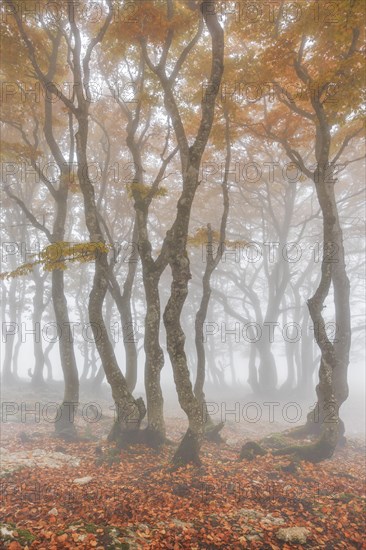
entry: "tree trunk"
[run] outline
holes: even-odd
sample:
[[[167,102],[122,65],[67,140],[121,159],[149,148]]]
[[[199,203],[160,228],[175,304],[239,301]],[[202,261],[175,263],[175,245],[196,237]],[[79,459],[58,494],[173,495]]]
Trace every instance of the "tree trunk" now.
[[[119,284],[113,271],[113,265],[110,265],[109,275],[110,281],[110,285],[109,290],[115,302],[120,315],[122,327],[123,342],[124,346],[126,371],[125,375],[127,386],[131,392],[135,389],[137,381],[137,351],[133,326],[133,318],[131,306],[131,299],[133,284],[137,267],[138,257],[130,255],[128,266],[128,270],[122,293],[121,292]],[[132,238],[132,243],[137,243],[138,231],[137,223],[135,220]]]
[[[294,340],[294,331],[291,331],[291,335],[286,339],[285,344],[286,357],[287,367],[287,377],[280,389],[281,393],[285,394],[291,392],[295,385],[295,354],[296,350],[294,349],[297,344]],[[287,310],[286,312],[287,303],[285,299],[283,299],[283,326],[286,326],[288,321]]]
[[[203,329],[206,318],[211,295],[211,276],[221,259],[224,252],[226,237],[226,228],[229,211],[228,177],[231,160],[231,149],[229,119],[226,108],[224,111],[225,123],[225,133],[226,149],[225,170],[222,184],[223,206],[223,210],[221,220],[219,237],[220,241],[216,255],[213,254],[213,242],[212,229],[210,224],[207,225],[207,236],[206,265],[202,283],[202,296],[200,306],[197,312],[195,322],[195,341],[197,357],[197,372],[194,390],[195,395],[201,405],[201,409],[205,419],[206,427],[213,424],[205,403],[204,386],[206,370],[206,360]],[[234,367],[232,363],[232,348],[230,345],[230,357],[233,380],[235,375]]]
[[[45,382],[43,372],[45,364],[44,357],[42,338],[37,339],[37,332],[38,334],[37,326],[41,327],[42,318],[46,305],[44,302],[44,278],[40,275],[38,265],[33,271],[35,287],[35,290],[33,298],[33,319],[34,329],[36,329],[36,333],[34,339],[34,351],[35,363],[31,381],[32,386],[37,389],[45,385]]]
[[[46,347],[44,351],[44,359],[47,370],[47,380],[48,382],[53,381],[52,363],[51,362],[49,358],[50,353],[53,348],[55,342],[51,341]]]
[[[148,426],[150,431],[156,434],[157,439],[165,439],[165,425],[163,413],[163,404],[164,404],[160,381],[160,374],[164,364],[164,355],[159,342],[160,324],[161,313],[160,310],[160,299],[158,285],[160,277],[148,272],[149,268],[145,265],[143,268],[143,276],[146,299],[145,335],[144,346],[146,359],[145,360],[145,386],[147,402]]]
[[[313,337],[309,330],[309,312],[306,306],[303,316],[301,327],[301,332],[302,336],[301,343],[301,372],[298,378],[297,392],[305,397],[309,397],[313,391],[313,378],[315,367],[313,345]]]
[[[2,379],[4,384],[8,384],[13,382],[14,378],[12,370],[12,363],[14,344],[15,334],[8,334],[5,344],[5,351],[3,363],[2,368]],[[8,302],[9,320],[11,323],[15,323],[14,319],[16,315],[16,299],[17,280],[14,278],[11,279],[8,295]],[[19,325],[16,329],[20,330]]]
[[[174,456],[174,463],[179,464],[190,462],[200,464],[199,451],[203,435],[204,422],[201,406],[193,391],[184,347],[185,337],[181,324],[180,316],[188,293],[188,283],[191,277],[187,247],[187,240],[192,204],[199,184],[198,180],[202,156],[208,141],[214,118],[216,98],[219,90],[223,72],[224,39],[223,30],[218,21],[217,14],[205,9],[206,7],[202,2],[201,11],[211,38],[212,59],[210,77],[210,86],[202,101],[202,116],[194,143],[190,147],[174,94],[174,80],[167,77],[165,64],[153,65],[146,50],[146,44],[142,43],[145,58],[150,68],[158,77],[164,93],[164,105],[171,119],[180,153],[183,185],[183,189],[177,204],[176,218],[171,228],[167,233],[163,243],[163,264],[168,261],[172,274],[171,293],[163,315],[167,338],[167,347],[173,371],[179,402],[188,418],[189,428]],[[148,248],[151,243],[145,243]]]
[[[250,352],[248,366],[248,383],[252,390],[255,395],[260,395],[260,387],[258,381],[258,375],[256,363],[257,348],[254,343],[250,343]]]
[[[79,397],[79,382],[75,356],[71,326],[68,311],[68,307],[64,289],[64,271],[56,269],[52,271],[52,298],[56,322],[60,330],[59,345],[61,363],[64,379],[64,394],[63,401],[59,410],[59,417],[55,422],[55,430],[57,435],[68,438],[76,436],[76,431],[74,425],[74,416],[78,405]]]
[[[125,379],[118,365],[103,317],[103,304],[108,289],[109,275],[109,268],[106,251],[97,251],[95,258],[95,270],[92,287],[89,297],[88,312],[96,346],[101,359],[104,371],[111,388],[117,411],[117,420],[112,434],[115,439],[124,432],[139,429],[144,414],[143,409],[133,397],[129,390]],[[84,202],[86,223],[89,233],[91,242],[104,244],[104,240],[99,222],[95,199],[94,187],[89,178],[87,155],[88,129],[88,106],[83,103],[80,107],[81,112],[77,118],[78,122],[78,131],[76,135],[77,171]]]
[[[324,248],[322,266],[322,277],[318,288],[313,297],[308,301],[309,311],[314,325],[315,337],[321,351],[321,361],[319,373],[319,382],[316,388],[318,400],[315,410],[308,415],[307,424],[308,430],[313,433],[323,432],[332,434],[332,441],[338,442],[338,426],[342,427],[339,435],[343,435],[343,424],[339,419],[339,408],[346,399],[348,395],[347,373],[349,361],[349,353],[351,336],[350,321],[350,309],[349,300],[350,286],[346,271],[342,232],[339,222],[334,190],[334,182],[323,181],[315,184],[324,217]],[[333,282],[335,310],[335,325],[336,329],[334,342],[330,341],[326,333],[324,320],[321,313],[331,284]],[[337,432],[337,441],[332,432]]]
[[[263,330],[260,340],[258,341],[257,348],[260,361],[258,371],[258,379],[260,391],[264,396],[272,396],[277,384],[277,371],[276,362],[271,348],[271,344]]]
[[[171,287],[171,294],[164,312],[163,317],[167,335],[167,348],[171,362],[180,405],[187,415],[189,423],[189,428],[174,456],[174,462],[180,466],[189,462],[200,464],[199,452],[204,432],[204,421],[202,408],[199,401],[194,395],[190,379],[184,347],[185,341],[185,336],[180,323],[180,316],[188,291],[188,282],[190,278],[189,260],[187,254],[182,254],[171,264],[173,279]]]
[[[164,441],[166,431],[163,410],[164,404],[160,380],[161,371],[164,365],[164,354],[160,344],[160,335],[161,313],[159,290],[159,282],[162,274],[167,265],[166,259],[159,263],[153,259],[151,252],[152,248],[148,231],[148,213],[152,198],[152,196],[144,198],[135,194],[134,206],[136,214],[135,229],[137,229],[139,254],[141,259],[143,280],[146,302],[145,331],[144,340],[145,362],[144,378],[147,404],[148,431],[152,439],[157,443]],[[126,141],[132,155],[136,169],[135,178],[136,182],[144,183],[141,154],[139,145],[135,142],[136,120],[131,120],[127,128],[128,134]],[[164,161],[159,172],[163,175],[163,167],[166,161]],[[159,184],[157,179],[155,184]]]

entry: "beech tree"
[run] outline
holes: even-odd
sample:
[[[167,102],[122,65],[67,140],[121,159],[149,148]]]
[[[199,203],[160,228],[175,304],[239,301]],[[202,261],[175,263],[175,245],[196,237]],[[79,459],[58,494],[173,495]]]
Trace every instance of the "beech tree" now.
[[[254,108],[250,114],[251,121],[244,122],[244,127],[251,130],[257,137],[279,143],[290,160],[306,176],[314,182],[323,220],[323,253],[319,285],[314,294],[307,301],[311,318],[314,325],[315,337],[321,353],[317,391],[318,402],[314,411],[309,414],[306,426],[300,433],[315,433],[319,435],[318,441],[309,447],[289,448],[289,452],[295,451],[301,456],[318,460],[331,456],[344,430],[337,411],[348,396],[347,374],[351,339],[350,308],[350,286],[346,268],[343,234],[338,212],[336,190],[337,176],[341,169],[360,159],[357,155],[345,158],[349,144],[360,135],[362,128],[360,121],[360,92],[362,85],[359,72],[362,54],[360,20],[362,12],[362,3],[353,0],[341,2],[339,28],[336,33],[331,24],[319,26],[304,20],[288,23],[277,38],[277,43],[269,45],[262,57],[265,62],[265,77],[274,82],[274,91],[278,103],[269,109],[267,93],[260,102],[264,119],[260,123],[253,121]],[[334,294],[334,316],[337,332],[334,341],[330,340],[326,331],[323,311],[331,286]],[[314,164],[305,161],[304,148],[307,144],[314,153]],[[287,87],[289,82],[297,84],[302,91],[302,95],[291,93]],[[270,62],[277,49],[281,48],[281,64]],[[327,71],[322,70],[325,58],[327,62]]]
[[[344,216],[355,210],[361,190],[356,169],[361,158],[361,112],[363,33],[359,20],[364,7],[360,0],[339,0],[340,25],[292,16],[282,19],[283,3],[274,20],[253,21],[220,14],[219,3],[176,0],[123,3],[123,20],[116,16],[112,0],[105,0],[98,22],[79,15],[90,3],[70,1],[56,22],[47,10],[34,17],[23,17],[14,0],[5,0],[6,12],[4,31],[5,56],[4,75],[24,97],[34,88],[34,101],[3,103],[0,122],[7,131],[2,154],[15,168],[3,185],[9,212],[3,216],[7,224],[16,211],[17,221],[26,221],[40,242],[40,251],[28,263],[15,260],[3,275],[2,289],[8,310],[3,313],[4,322],[21,318],[15,297],[33,300],[33,322],[37,324],[49,318],[47,275],[48,271],[56,323],[63,328],[58,350],[65,386],[60,420],[55,423],[57,434],[70,439],[76,436],[73,418],[79,404],[79,380],[76,357],[80,357],[81,384],[97,395],[106,376],[118,415],[108,438],[121,445],[143,443],[156,447],[167,443],[162,376],[171,365],[179,405],[187,417],[188,428],[173,457],[174,464],[200,463],[200,449],[205,436],[216,436],[223,425],[214,426],[205,402],[207,394],[234,386],[245,392],[238,361],[248,375],[249,390],[258,397],[297,395],[310,398],[315,370],[314,337],[320,354],[317,406],[308,416],[306,425],[291,434],[315,436],[315,444],[281,450],[315,461],[330,457],[345,431],[337,411],[348,396],[347,376],[351,339],[350,274],[354,279],[359,235],[343,246]],[[211,339],[205,343],[205,323],[238,321],[254,337],[253,322],[262,329],[262,336],[251,344]],[[300,176],[293,183],[280,174],[250,182],[235,174],[244,162],[263,166],[283,163]],[[293,267],[282,252],[289,243],[300,246],[306,235],[313,250],[321,223],[321,268],[309,256]],[[302,342],[281,342],[284,358],[265,330],[281,321],[302,326]],[[44,383],[44,366],[52,379],[53,346],[34,343],[33,385]],[[130,338],[132,326],[143,317],[144,387],[147,402],[134,396],[139,378],[139,344]],[[261,244],[262,261],[226,263],[226,255],[255,241]],[[3,367],[4,380],[15,379],[20,342],[7,345]],[[82,327],[89,323],[95,342],[72,336],[73,305]],[[116,344],[107,325],[115,314],[121,322],[124,348]],[[24,162],[34,170],[32,185],[17,176],[16,165]],[[222,166],[214,180],[207,182],[205,163]],[[331,318],[337,330],[333,339],[325,328]],[[20,276],[35,283],[30,290],[23,289]],[[257,94],[238,104],[243,91]],[[17,229],[11,238],[26,240],[25,234]],[[123,246],[125,241],[132,251],[126,262]],[[53,164],[52,177],[40,164]],[[267,243],[279,245],[274,258]],[[95,102],[95,87],[106,85]],[[98,165],[99,177],[93,178],[92,165]],[[128,98],[119,92],[127,86],[131,93]],[[314,1],[304,0],[313,15]],[[138,17],[129,17],[128,5]],[[287,376],[280,385],[280,370]]]

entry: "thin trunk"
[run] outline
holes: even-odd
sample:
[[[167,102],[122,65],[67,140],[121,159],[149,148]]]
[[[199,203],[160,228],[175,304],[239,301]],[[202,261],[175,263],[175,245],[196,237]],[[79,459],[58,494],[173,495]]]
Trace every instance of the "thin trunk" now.
[[[5,347],[5,351],[3,363],[2,368],[2,379],[5,384],[13,383],[14,379],[12,368],[12,363],[14,344],[16,330],[20,328],[15,326],[18,324],[15,322],[16,312],[16,297],[17,281],[14,277],[10,283],[8,294],[8,304],[9,322],[15,324],[13,332],[14,334],[9,333],[6,338]]]
[[[34,329],[41,326],[42,317],[46,306],[44,299],[44,283],[45,279],[40,274],[39,269],[37,266],[33,271],[35,289],[33,299],[33,319]],[[31,383],[34,388],[39,388],[45,385],[45,382],[43,372],[45,364],[44,357],[42,338],[38,338],[37,329],[34,338],[34,351],[35,363],[32,375]]]
[[[130,255],[127,274],[122,293],[121,292],[119,284],[113,271],[113,267],[111,264],[109,272],[110,284],[109,290],[115,302],[119,312],[122,326],[123,344],[124,344],[126,372],[125,376],[127,385],[131,392],[135,389],[137,381],[137,351],[133,326],[134,328],[131,304],[131,300],[133,284],[137,268],[138,258],[134,255]],[[135,220],[132,238],[132,243],[135,244],[138,238],[138,230],[137,223]]]
[[[82,385],[87,380],[90,367],[89,354],[89,346],[88,342],[84,339],[83,346],[83,352],[82,350],[83,357],[83,368],[82,373],[80,377],[80,384]]]
[[[202,296],[200,306],[197,312],[195,322],[195,341],[197,357],[197,372],[194,390],[195,396],[199,402],[207,424],[212,424],[205,402],[204,386],[206,369],[206,361],[204,339],[204,325],[206,318],[211,295],[211,276],[221,259],[225,249],[227,219],[229,214],[229,204],[228,177],[231,161],[231,148],[229,118],[226,108],[224,111],[225,123],[225,137],[226,147],[225,170],[222,184],[223,206],[220,228],[220,241],[216,255],[213,254],[213,242],[212,229],[210,224],[207,225],[207,238],[206,261],[206,266],[202,282]],[[234,365],[231,365],[232,370]]]
[[[47,380],[48,382],[53,381],[53,379],[52,364],[50,360],[49,355],[52,350],[55,343],[54,341],[51,341],[46,347],[44,351],[44,359],[47,370]]]
[[[287,377],[280,389],[282,393],[292,392],[291,391],[295,385],[295,352],[294,345],[295,347],[294,336],[294,330],[292,330],[291,334],[287,334],[287,337],[285,341],[285,347],[287,367]],[[283,326],[286,326],[288,321],[287,310],[286,312],[287,304],[285,298],[283,300]]]
[[[277,384],[277,370],[276,361],[272,349],[271,343],[263,329],[262,335],[257,344],[257,349],[259,356],[258,378],[260,391],[264,396],[272,396]]]
[[[60,407],[60,417],[55,423],[55,428],[56,432],[59,436],[72,437],[76,434],[74,423],[74,416],[78,405],[79,397],[79,382],[73,343],[73,339],[69,315],[67,302],[64,290],[64,270],[52,270],[52,298],[56,322],[60,330],[59,347],[60,351],[61,363],[64,379],[64,394],[63,401]]]
[[[249,373],[248,374],[248,383],[252,390],[255,395],[260,395],[260,388],[258,380],[258,375],[256,363],[257,348],[254,343],[250,343],[250,352],[248,366]]]

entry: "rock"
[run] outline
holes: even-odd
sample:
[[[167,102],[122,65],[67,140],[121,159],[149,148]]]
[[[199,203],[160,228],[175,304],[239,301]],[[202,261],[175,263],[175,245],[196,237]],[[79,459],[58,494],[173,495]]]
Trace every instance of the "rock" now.
[[[90,482],[93,478],[91,476],[87,476],[82,478],[77,478],[73,480],[73,484],[74,483],[78,485],[84,485]]]
[[[177,484],[172,490],[173,494],[174,494],[180,497],[187,498],[190,496],[190,491],[189,487],[185,484]]]
[[[238,515],[246,517],[252,519],[259,520],[263,518],[264,516],[265,515],[261,512],[253,509],[244,508],[242,508],[238,510]]]
[[[0,475],[2,475],[17,470],[22,467],[39,468],[43,467],[60,468],[65,464],[69,466],[79,466],[81,460],[71,455],[51,451],[49,452],[42,449],[35,449],[25,452],[26,451],[13,452],[8,449],[2,449],[1,456]]]
[[[282,525],[285,523],[284,519],[280,517],[276,517],[271,514],[267,514],[264,518],[260,520],[261,524],[268,525]]]
[[[23,431],[21,432],[20,432],[18,436],[20,440],[22,443],[26,443],[31,441],[31,438]]]
[[[55,452],[66,454],[66,449],[63,447],[59,445],[58,444],[55,448]]]
[[[2,540],[7,539],[12,539],[14,538],[13,531],[14,531],[10,526],[6,524],[2,524],[0,527],[0,531],[1,537]]]
[[[242,446],[240,453],[239,460],[244,460],[242,459],[250,460],[254,460],[255,457],[259,456],[263,456],[267,453],[266,452],[259,444],[253,441],[249,441]]]
[[[280,468],[281,470],[288,473],[294,474],[296,473],[298,469],[297,464],[293,461],[288,464],[284,465],[281,465]]]
[[[50,515],[57,516],[58,514],[58,512],[57,507],[56,509],[55,507],[51,509],[48,513],[48,515]]]
[[[256,542],[261,540],[261,536],[263,535],[257,534],[249,534],[251,535],[247,535],[246,539],[250,542]]]
[[[278,539],[285,542],[305,544],[309,535],[310,535],[310,531],[306,528],[302,527],[292,527],[288,528],[280,528],[276,535]]]

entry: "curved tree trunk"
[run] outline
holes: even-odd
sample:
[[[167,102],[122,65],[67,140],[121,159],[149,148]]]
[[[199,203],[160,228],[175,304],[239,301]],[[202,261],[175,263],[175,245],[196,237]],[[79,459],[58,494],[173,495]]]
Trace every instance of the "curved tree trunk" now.
[[[79,400],[79,384],[73,345],[73,340],[66,299],[64,292],[64,271],[57,269],[52,272],[52,299],[58,329],[61,333],[59,340],[61,367],[63,371],[65,384],[63,401],[59,409],[55,424],[55,430],[58,435],[75,437],[74,414]],[[43,131],[47,144],[60,172],[60,181],[57,189],[47,178],[34,160],[36,159],[31,159],[31,164],[43,183],[51,194],[55,202],[56,210],[52,233],[43,224],[39,223],[35,217],[22,200],[7,190],[7,193],[18,205],[35,228],[42,231],[47,237],[50,243],[55,243],[63,241],[65,233],[65,224],[67,212],[69,165],[73,161],[74,151],[74,141],[72,133],[72,113],[69,109],[70,150],[68,163],[58,144],[53,131],[53,102],[46,100],[44,104],[44,122]],[[61,30],[54,35],[52,42],[52,52],[48,59],[47,73],[43,73],[38,61],[38,56],[23,24],[21,17],[16,12],[14,17],[28,53],[29,60],[40,83],[46,86],[52,82],[57,70],[57,57],[62,36]],[[34,145],[30,143],[25,133],[20,130],[24,142],[29,146],[37,148],[39,140],[36,135]],[[71,102],[67,102],[69,108]]]
[[[63,401],[60,407],[60,418],[55,421],[55,430],[58,435],[63,437],[76,436],[76,431],[74,425],[74,416],[78,405],[79,397],[79,382],[70,321],[67,302],[64,290],[64,270],[52,270],[52,298],[56,322],[60,330],[59,346],[61,361],[61,365],[64,378],[64,394]]]
[[[159,289],[159,282],[162,274],[167,265],[167,261],[164,257],[162,261],[154,260],[151,253],[152,248],[148,232],[148,213],[152,198],[152,194],[144,198],[135,193],[135,199],[134,206],[136,213],[135,229],[137,229],[139,254],[141,259],[143,280],[146,302],[145,331],[144,340],[145,362],[144,378],[147,404],[147,416],[148,424],[147,431],[151,440],[157,444],[162,443],[165,439],[166,430],[163,411],[164,403],[160,380],[161,371],[164,365],[164,354],[160,344],[160,335],[161,313]],[[135,133],[138,122],[138,118],[129,121],[127,130],[128,134],[126,142],[131,152],[136,169],[135,180],[143,184],[144,182],[140,149],[135,140]],[[174,155],[169,155],[163,162],[151,189],[156,188],[162,178],[169,159]]]
[[[229,119],[227,111],[224,109],[225,125],[225,135],[226,147],[225,170],[222,184],[223,202],[223,209],[220,227],[220,241],[216,255],[213,254],[213,242],[212,229],[210,224],[207,225],[207,235],[206,266],[202,282],[202,296],[200,306],[197,312],[195,322],[195,342],[197,357],[197,370],[196,379],[194,387],[194,393],[200,404],[205,423],[209,426],[212,425],[212,421],[208,413],[205,401],[204,387],[206,368],[206,360],[203,329],[206,318],[211,295],[211,276],[221,259],[225,249],[226,233],[226,228],[229,211],[228,177],[231,161],[231,149]],[[231,365],[233,375],[234,377],[234,366]],[[231,352],[230,360],[232,358],[232,348],[230,348]]]
[[[191,277],[188,256],[182,253],[175,260],[170,262],[173,278],[170,297],[166,306],[163,317],[167,335],[167,348],[173,368],[174,379],[176,386],[180,405],[188,417],[189,427],[174,457],[175,464],[183,464],[190,462],[200,464],[199,452],[204,432],[204,415],[199,400],[195,397],[190,379],[186,356],[184,351],[185,337],[180,321],[181,312],[188,292],[188,282]]]
[[[145,385],[147,401],[148,421],[148,426],[157,439],[165,439],[165,425],[163,413],[163,407],[164,403],[160,381],[160,374],[164,364],[164,355],[159,342],[160,322],[161,317],[160,306],[160,300],[158,284],[160,277],[153,273],[149,273],[149,268],[145,265],[143,268],[143,275],[146,300],[145,335],[144,346],[146,358],[145,369]]]
[[[319,441],[311,448],[304,451],[307,455],[313,451],[313,459],[320,460],[331,457],[337,444],[343,436],[344,426],[339,417],[339,408],[348,396],[347,374],[351,339],[350,303],[350,285],[346,269],[342,230],[340,224],[335,193],[334,165],[329,162],[331,135],[324,108],[318,96],[311,99],[317,117],[316,134],[316,152],[317,166],[313,178],[323,218],[323,252],[320,282],[314,294],[308,301],[309,312],[313,323],[315,338],[321,353],[319,373],[319,382],[316,389],[318,399],[315,409],[309,413],[305,427],[298,429],[297,434],[308,433],[319,434]],[[333,284],[336,332],[332,342],[327,334],[325,323],[322,313],[331,286]],[[299,75],[303,67],[296,63]]]
[[[260,389],[258,381],[258,375],[256,363],[257,348],[255,344],[251,342],[250,347],[250,352],[248,364],[248,377],[247,381],[255,395],[260,395]]]
[[[199,183],[198,179],[201,161],[210,133],[214,117],[215,104],[223,73],[223,60],[224,48],[223,31],[218,21],[216,13],[208,12],[202,2],[201,10],[211,38],[212,58],[210,81],[211,88],[202,101],[202,116],[198,132],[194,144],[189,148],[187,139],[174,96],[170,82],[160,69],[156,71],[163,88],[165,106],[171,117],[180,150],[182,169],[183,189],[177,204],[177,214],[173,226],[167,233],[164,243],[172,275],[171,293],[163,315],[167,338],[167,347],[173,369],[173,373],[178,395],[179,402],[188,417],[189,427],[174,457],[175,464],[184,464],[188,462],[200,463],[199,452],[204,431],[204,421],[201,406],[193,391],[184,348],[185,336],[181,326],[180,316],[188,293],[188,283],[191,277],[189,261],[186,247],[192,205]]]
[[[321,281],[313,297],[308,300],[309,312],[314,325],[315,337],[321,351],[321,361],[319,373],[319,382],[316,388],[318,400],[315,410],[308,415],[306,428],[312,433],[326,433],[336,445],[338,441],[338,435],[343,435],[343,425],[338,418],[339,408],[346,399],[348,395],[347,373],[349,361],[349,353],[351,336],[350,321],[350,309],[349,300],[350,286],[346,271],[342,232],[339,221],[335,197],[333,181],[323,181],[316,184],[318,195],[324,218],[324,246]],[[325,328],[325,323],[321,312],[331,284],[333,284],[335,309],[335,325],[336,329],[334,342],[329,341]]]
[[[44,359],[47,370],[47,380],[48,382],[53,381],[53,377],[52,364],[50,360],[49,355],[52,350],[55,343],[55,342],[51,341],[46,347],[44,351]]]
[[[108,288],[109,278],[109,266],[106,252],[102,250],[96,252],[95,261],[95,270],[92,288],[89,296],[88,311],[96,346],[101,359],[104,371],[111,388],[117,411],[117,418],[111,438],[116,438],[124,431],[129,431],[138,429],[144,415],[144,409],[133,397],[127,386],[126,380],[119,368],[103,317],[103,305]],[[90,241],[104,245],[104,240],[99,221],[96,205],[94,188],[89,176],[87,157],[88,127],[88,104],[81,94],[79,98],[78,131],[76,135],[77,171],[84,202],[86,223],[90,237]],[[78,64],[80,63],[81,43],[78,41],[78,47],[74,54]],[[73,24],[74,32],[78,37],[79,32]]]
[[[138,259],[135,254],[130,256],[128,264],[128,270],[122,293],[113,269],[113,265],[110,265],[109,274],[110,283],[109,290],[115,302],[120,315],[122,327],[123,342],[124,346],[126,371],[125,375],[127,386],[131,392],[135,389],[137,381],[137,351],[133,327],[133,318],[131,306],[131,299],[133,284],[136,272]],[[137,243],[138,231],[137,223],[135,220],[132,237],[132,243]]]

